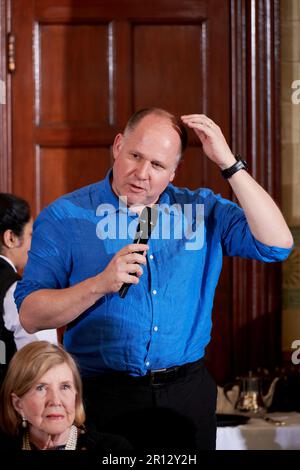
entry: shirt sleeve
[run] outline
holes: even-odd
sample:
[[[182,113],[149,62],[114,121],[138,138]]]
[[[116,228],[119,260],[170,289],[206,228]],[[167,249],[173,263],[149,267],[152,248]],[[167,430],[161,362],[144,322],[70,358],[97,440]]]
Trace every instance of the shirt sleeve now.
[[[14,339],[17,349],[19,349],[28,343],[33,341],[42,340],[46,340],[52,343],[57,344],[57,333],[56,329],[43,330],[34,334],[27,333],[21,325],[19,320],[19,316],[16,305],[14,301],[14,290],[15,292],[17,281],[11,285],[6,294],[3,302],[3,306],[4,314],[3,313],[4,324],[7,330],[11,331],[14,335]]]
[[[32,240],[31,247],[22,280],[17,283],[17,287],[15,291],[15,302],[19,311],[21,304],[26,297],[33,292],[42,289],[56,289],[68,287],[69,283],[69,274],[71,263],[71,236],[66,233],[68,225],[62,217],[58,217],[54,210],[48,208],[43,211],[35,221]]]
[[[257,240],[252,234],[249,227],[244,211],[236,204],[226,200],[226,203],[220,202],[221,213],[221,234],[223,254],[229,256],[238,256],[244,258],[254,259],[266,262],[276,262],[285,260],[289,255],[292,249],[266,245]]]

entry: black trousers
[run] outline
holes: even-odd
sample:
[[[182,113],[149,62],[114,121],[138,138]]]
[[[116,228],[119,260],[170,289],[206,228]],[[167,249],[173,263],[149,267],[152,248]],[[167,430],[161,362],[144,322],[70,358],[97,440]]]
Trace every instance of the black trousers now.
[[[202,450],[214,450],[216,441],[216,419],[215,415],[217,387],[204,365],[202,360],[195,367],[189,368],[183,376],[164,383],[149,383],[149,378],[124,376],[118,373],[83,379],[84,400],[87,414],[87,422],[93,422],[100,431],[119,434],[127,438],[137,452],[163,452],[168,451],[183,452]]]

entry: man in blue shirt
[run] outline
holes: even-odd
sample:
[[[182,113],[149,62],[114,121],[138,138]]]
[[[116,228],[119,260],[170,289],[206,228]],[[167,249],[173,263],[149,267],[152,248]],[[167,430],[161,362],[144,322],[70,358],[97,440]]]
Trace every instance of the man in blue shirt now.
[[[114,165],[104,180],[62,197],[43,210],[35,223],[31,250],[23,279],[18,285],[15,296],[23,326],[31,333],[41,329],[67,326],[64,338],[64,346],[78,361],[83,377],[88,410],[102,427],[125,435],[140,449],[192,448],[214,449],[216,429],[215,421],[216,387],[204,366],[202,358],[210,338],[213,298],[221,269],[223,255],[247,257],[268,262],[284,260],[288,255],[293,242],[291,234],[276,204],[245,170],[245,163],[233,155],[219,127],[205,115],[182,116],[180,121],[164,110],[153,108],[142,110],[131,117],[123,133],[116,136],[113,147]],[[195,131],[208,158],[217,165],[230,184],[242,207],[221,198],[208,189],[191,190],[174,187],[171,183],[186,143],[186,131],[182,123]],[[141,211],[145,206],[157,208],[157,221],[147,245],[132,243]],[[125,298],[121,298],[118,292],[125,283],[132,284]],[[149,430],[149,420],[156,420],[156,439]]]

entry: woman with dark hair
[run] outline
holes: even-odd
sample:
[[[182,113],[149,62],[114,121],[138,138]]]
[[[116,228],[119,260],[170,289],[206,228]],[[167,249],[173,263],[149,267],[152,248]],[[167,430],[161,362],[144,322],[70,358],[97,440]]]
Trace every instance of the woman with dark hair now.
[[[7,373],[0,392],[0,438],[0,450],[96,450],[101,453],[131,451],[132,447],[126,439],[120,436],[100,433],[84,426],[85,414],[82,397],[82,383],[78,368],[72,356],[60,346],[52,344],[46,341],[35,341],[21,348],[14,356],[9,365]]]
[[[29,251],[31,242],[32,228],[32,219],[28,203],[23,199],[12,194],[6,193],[0,193],[0,339],[5,346],[6,358],[0,362],[8,363],[15,351],[27,343],[39,339],[46,339],[56,344],[57,340],[56,330],[49,330],[33,334],[29,334],[20,326],[19,317],[14,301],[14,292],[17,282],[20,278],[18,272],[22,271],[27,261]]]

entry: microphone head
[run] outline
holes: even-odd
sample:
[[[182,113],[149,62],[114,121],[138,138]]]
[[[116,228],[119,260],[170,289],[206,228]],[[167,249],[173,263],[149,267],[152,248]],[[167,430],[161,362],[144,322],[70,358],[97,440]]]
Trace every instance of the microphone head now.
[[[145,206],[140,215],[136,233],[134,243],[147,243],[156,224],[157,223],[158,213],[157,207],[155,205],[151,207]]]
[[[151,207],[145,206],[140,215],[138,224],[135,236],[134,243],[147,243],[155,226],[157,222],[158,216],[158,210],[156,205]],[[124,283],[121,287],[119,291],[119,296],[123,299],[125,298],[129,289],[132,284],[128,283]]]

